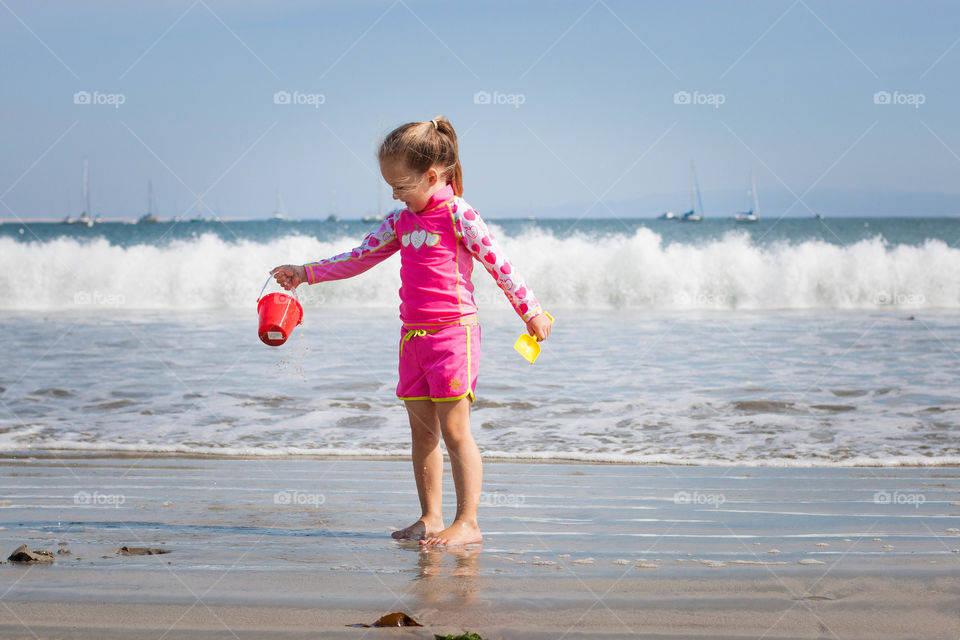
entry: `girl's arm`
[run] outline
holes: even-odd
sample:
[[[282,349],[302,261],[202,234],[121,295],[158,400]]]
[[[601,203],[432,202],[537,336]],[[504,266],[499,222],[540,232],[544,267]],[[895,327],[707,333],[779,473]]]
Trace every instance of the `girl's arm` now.
[[[304,265],[307,283],[312,284],[320,282],[344,279],[360,274],[388,258],[399,250],[400,246],[394,227],[399,212],[393,212],[385,218],[378,230],[367,235],[359,246],[348,252],[323,260]]]
[[[517,270],[500,248],[484,222],[476,211],[461,205],[454,212],[455,227],[464,245],[494,278],[518,314],[530,328],[530,321],[544,313],[538,301]]]

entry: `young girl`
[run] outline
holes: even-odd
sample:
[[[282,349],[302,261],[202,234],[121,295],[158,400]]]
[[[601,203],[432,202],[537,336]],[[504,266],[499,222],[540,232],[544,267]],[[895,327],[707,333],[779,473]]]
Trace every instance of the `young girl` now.
[[[477,544],[482,538],[476,518],[483,476],[481,458],[470,429],[470,402],[474,399],[480,355],[480,333],[471,277],[475,257],[494,278],[537,341],[548,338],[552,324],[517,270],[500,249],[477,212],[462,199],[463,187],[456,134],[448,119],[439,116],[429,121],[404,124],[387,135],[377,152],[382,175],[406,209],[392,213],[352,251],[314,263],[275,267],[270,273],[289,291],[305,281],[310,284],[353,277],[400,251],[401,261],[399,371],[398,397],[406,403],[412,435],[412,459],[422,515],[414,523],[391,534],[397,539],[419,539],[421,545]],[[444,528],[441,511],[443,458],[439,443],[441,435],[450,458],[458,505],[452,525]]]

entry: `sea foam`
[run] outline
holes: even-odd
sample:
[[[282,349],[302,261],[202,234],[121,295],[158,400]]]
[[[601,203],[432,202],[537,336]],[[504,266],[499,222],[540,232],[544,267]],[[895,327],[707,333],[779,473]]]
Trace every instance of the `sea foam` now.
[[[541,300],[552,308],[677,310],[854,309],[960,309],[960,251],[935,238],[916,245],[890,245],[880,235],[844,246],[816,240],[759,244],[741,231],[694,243],[667,242],[657,233],[644,227],[631,234],[592,235],[580,233],[561,238],[544,229],[531,228],[500,243]],[[53,310],[101,308],[174,310],[244,308],[254,305],[271,266],[312,261],[352,249],[360,238],[324,240],[294,233],[264,242],[247,240],[227,241],[209,232],[192,239],[155,244],[116,245],[103,238],[88,240],[64,237],[42,242],[25,242],[0,237],[0,308],[11,310]],[[299,288],[306,304],[353,307],[396,307],[400,287],[397,256],[351,281]],[[507,305],[491,278],[475,263],[474,278],[479,305]]]

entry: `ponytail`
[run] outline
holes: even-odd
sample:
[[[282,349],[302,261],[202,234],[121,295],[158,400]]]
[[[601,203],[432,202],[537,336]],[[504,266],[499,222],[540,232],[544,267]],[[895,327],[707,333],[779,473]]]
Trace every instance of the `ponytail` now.
[[[458,140],[454,128],[447,118],[441,115],[434,118],[432,122],[436,124],[437,132],[442,136],[446,137],[448,141],[448,145],[452,148],[452,154],[454,161],[451,169],[448,183],[453,185],[454,195],[462,197],[463,193],[463,187],[462,168],[459,157],[458,148]]]

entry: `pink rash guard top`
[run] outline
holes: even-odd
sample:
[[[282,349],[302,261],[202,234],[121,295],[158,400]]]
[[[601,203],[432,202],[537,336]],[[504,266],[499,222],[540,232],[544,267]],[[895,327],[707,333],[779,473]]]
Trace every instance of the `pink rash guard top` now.
[[[494,278],[520,317],[526,322],[543,312],[534,295],[497,243],[478,213],[461,198],[453,195],[452,185],[447,185],[432,196],[422,211],[415,213],[408,209],[390,214],[375,232],[369,234],[352,251],[324,260],[304,265],[309,284],[347,278],[360,274],[399,251],[401,256],[400,317],[405,327],[424,327],[457,324],[475,324],[477,311],[471,279],[474,257],[478,260]]]

